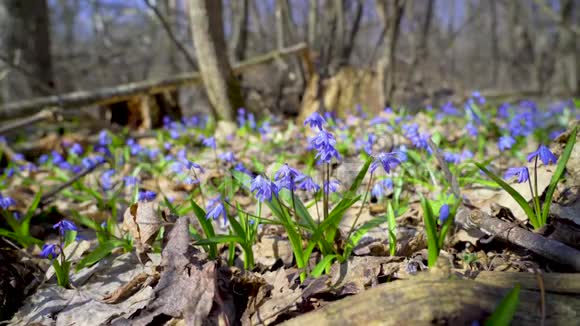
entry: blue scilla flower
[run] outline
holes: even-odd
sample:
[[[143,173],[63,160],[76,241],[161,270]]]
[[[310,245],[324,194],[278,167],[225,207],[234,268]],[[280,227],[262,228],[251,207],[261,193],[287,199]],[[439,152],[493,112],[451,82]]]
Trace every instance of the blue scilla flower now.
[[[485,104],[486,100],[485,99],[481,94],[479,91],[476,91],[472,92],[471,96],[473,100],[477,101],[478,104],[481,105]]]
[[[440,207],[439,214],[439,220],[441,224],[445,223],[445,222],[448,218],[450,214],[450,208],[448,204],[444,204]]]
[[[383,197],[385,193],[385,189],[382,183],[381,182],[377,182],[372,188],[371,191],[371,195],[376,198],[381,198]]]
[[[44,164],[49,161],[49,156],[47,154],[43,154],[39,157],[38,162],[38,164]]]
[[[216,149],[216,141],[214,137],[208,137],[203,139],[202,144],[207,147],[209,147],[213,149]]]
[[[138,194],[138,201],[153,201],[156,197],[157,196],[156,192],[147,190],[143,191],[140,191]]]
[[[244,108],[238,108],[237,113],[237,118],[238,124],[240,127],[244,126],[246,122],[246,117],[245,119],[246,112]]]
[[[75,224],[68,220],[64,219],[59,222],[53,225],[53,229],[58,229],[61,236],[64,236],[67,230],[68,231],[76,231],[78,230]]]
[[[314,182],[314,180],[310,177],[305,175],[301,175],[296,180],[298,184],[298,189],[314,193],[319,191],[320,190],[320,186]]]
[[[277,196],[278,192],[278,188],[276,185],[266,178],[261,176],[262,175],[257,175],[251,182],[250,190],[252,193],[256,191],[255,195],[258,200],[262,202],[271,200],[273,195]]]
[[[247,169],[243,163],[239,162],[234,166],[234,170],[244,173],[252,177],[253,177],[253,173],[248,169]]]
[[[274,180],[278,180],[286,178],[290,178],[294,180],[300,176],[301,172],[296,169],[291,167],[286,163],[285,162],[278,170],[275,174],[274,176]]]
[[[518,178],[517,183],[521,183],[525,182],[529,180],[529,171],[527,167],[516,167],[514,168],[509,168],[506,172],[504,176],[505,179],[509,179],[515,176],[519,177]]]
[[[499,150],[503,152],[504,151],[507,149],[511,149],[512,147],[516,142],[514,138],[509,135],[504,135],[506,136],[501,136],[498,141],[498,146]]]
[[[16,201],[12,198],[7,196],[2,196],[0,193],[0,208],[6,210],[12,206],[16,205]]]
[[[458,164],[461,162],[461,159],[459,154],[451,152],[446,151],[443,153],[444,159],[445,161],[449,163]]]
[[[220,195],[218,195],[218,196],[210,200],[206,208],[207,213],[206,214],[206,219],[214,219],[214,220],[220,217],[220,215],[223,219],[225,224],[227,220],[226,210],[223,202]]]
[[[15,172],[15,169],[12,167],[9,168],[4,171],[5,176],[9,178],[13,176],[14,176]]]
[[[40,256],[44,258],[54,259],[55,258],[58,256],[59,248],[56,244],[44,244],[41,251]]]
[[[98,145],[102,146],[106,146],[110,144],[111,144],[111,138],[107,132],[107,131],[104,130],[100,132],[98,136]]]
[[[392,152],[388,153],[384,152],[376,156],[372,163],[371,162],[370,169],[371,173],[374,173],[376,169],[380,166],[382,166],[385,172],[388,173],[395,167],[401,163],[396,153]]]
[[[234,163],[236,160],[234,155],[233,152],[229,151],[230,152],[227,152],[219,154],[219,157],[222,161],[230,163]]]
[[[466,129],[469,135],[473,137],[477,136],[478,132],[478,130],[474,123],[470,122],[466,124]]]
[[[110,190],[112,187],[113,189],[113,182],[112,178],[115,173],[115,169],[111,169],[104,172],[103,173],[100,178],[100,182],[103,189],[104,190]]]
[[[555,164],[556,163],[558,158],[550,151],[548,147],[542,144],[541,144],[537,150],[529,154],[527,157],[528,162],[530,162],[534,159],[539,158],[543,163],[545,165]]]
[[[125,176],[123,179],[123,181],[126,187],[133,186],[137,185],[139,183],[139,179],[137,177],[133,176]]]
[[[84,151],[82,146],[80,144],[76,143],[74,143],[71,147],[69,151],[73,154],[79,156],[81,156],[82,155]]]
[[[255,118],[253,113],[251,112],[249,113],[248,114],[248,126],[253,130],[255,130],[257,126]]]
[[[323,126],[326,122],[324,118],[316,111],[304,120],[304,125],[310,125],[310,127],[314,129],[315,127],[322,131],[323,127]]]
[[[497,113],[497,117],[501,119],[507,119],[509,116],[510,104],[508,103],[502,103],[498,108]]]
[[[331,133],[323,129],[322,128],[317,135],[309,139],[309,144],[311,148],[316,149],[317,153],[315,157],[319,159],[319,163],[330,163],[333,157],[340,161],[340,155],[334,146],[337,143],[332,133]]]
[[[337,180],[332,180],[328,181],[325,181],[323,187],[324,185],[324,190],[326,194],[338,191],[338,187],[340,186],[340,182]]]

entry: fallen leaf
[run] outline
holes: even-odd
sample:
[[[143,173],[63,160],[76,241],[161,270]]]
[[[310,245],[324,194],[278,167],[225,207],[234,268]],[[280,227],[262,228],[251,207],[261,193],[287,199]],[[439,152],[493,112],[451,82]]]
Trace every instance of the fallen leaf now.
[[[146,253],[150,251],[150,247],[159,231],[162,224],[158,212],[156,204],[149,202],[138,202],[128,207],[124,214],[122,229],[133,237],[137,253],[142,263],[146,261]]]
[[[202,266],[198,261],[194,261],[190,244],[189,227],[188,217],[180,217],[167,236],[167,243],[162,253],[162,265],[163,269],[159,281],[154,290],[156,298],[151,303],[136,319],[131,322],[132,325],[149,325],[155,317],[161,314],[184,319],[187,325],[201,325],[207,318],[213,305],[216,288],[216,268],[214,262],[208,262]]]

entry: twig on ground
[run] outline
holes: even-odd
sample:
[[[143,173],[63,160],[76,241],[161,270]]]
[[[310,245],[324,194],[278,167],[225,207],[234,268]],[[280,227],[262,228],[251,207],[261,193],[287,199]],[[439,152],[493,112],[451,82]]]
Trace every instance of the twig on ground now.
[[[525,248],[537,254],[560,264],[568,266],[572,268],[576,271],[580,271],[580,251],[575,249],[555,240],[546,238],[538,234],[530,232],[524,229],[498,219],[491,216],[479,210],[471,210],[464,206],[459,208],[456,217],[456,222],[466,229],[471,229],[475,227],[494,237]]]
[[[56,108],[54,109],[45,109],[30,117],[25,118],[14,121],[0,126],[0,135],[5,134],[13,130],[17,129],[37,123],[46,120],[55,121],[57,120],[61,110]]]
[[[89,168],[85,169],[68,181],[49,192],[43,196],[39,203],[39,207],[44,207],[52,201],[54,196],[80,179],[81,178],[90,173],[106,161],[102,161],[95,164]]]

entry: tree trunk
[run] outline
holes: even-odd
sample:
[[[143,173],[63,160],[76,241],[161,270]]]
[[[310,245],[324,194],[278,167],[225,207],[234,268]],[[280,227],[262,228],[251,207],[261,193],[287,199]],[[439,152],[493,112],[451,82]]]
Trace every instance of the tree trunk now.
[[[343,48],[342,55],[342,61],[346,63],[350,62],[350,57],[353,49],[355,45],[356,37],[358,33],[362,19],[364,8],[364,0],[358,0],[356,3],[355,17],[352,26],[352,28],[349,34],[349,38]]]
[[[231,2],[233,21],[233,32],[230,51],[231,51],[231,57],[236,62],[245,60],[247,46],[248,34],[248,27],[249,5],[248,0],[239,0]]]
[[[401,19],[404,11],[405,1],[401,0],[377,0],[376,3],[378,14],[382,21],[385,29],[383,44],[384,48],[382,57],[377,64],[377,68],[383,87],[383,97],[381,101],[386,106],[390,106],[395,88],[395,52],[399,35]]]
[[[311,0],[310,3],[308,17],[307,41],[311,49],[316,49],[317,47],[318,21],[319,0]]]
[[[46,88],[53,89],[55,87],[51,54],[51,43],[48,5],[46,0],[5,0],[0,2],[0,16],[5,16],[0,18],[0,46],[6,54],[8,59],[12,63],[26,71],[26,76],[21,83],[12,83],[11,95],[18,98],[42,95],[46,95]],[[38,83],[43,85],[46,87],[39,87]]]
[[[559,42],[560,62],[562,67],[563,79],[563,85],[565,86],[565,90],[573,94],[580,95],[580,80],[578,75],[580,63],[576,61],[580,56],[576,50],[578,36],[573,33],[570,28],[572,25],[575,1],[571,0],[561,1],[561,11],[560,11],[563,28],[560,28],[560,38]]]
[[[222,22],[222,2],[211,0],[190,0],[190,12],[192,33],[195,47],[203,82],[215,117],[218,120],[234,121],[235,115],[235,110],[244,106],[244,103],[239,83],[233,73],[227,55],[227,47],[224,34]]]
[[[498,31],[497,15],[498,15],[497,9],[497,5],[496,0],[489,0],[490,12],[490,46],[492,54],[491,56],[492,60],[491,64],[492,66],[492,74],[491,78],[493,87],[497,85],[498,78],[498,74],[500,62],[499,54]]]

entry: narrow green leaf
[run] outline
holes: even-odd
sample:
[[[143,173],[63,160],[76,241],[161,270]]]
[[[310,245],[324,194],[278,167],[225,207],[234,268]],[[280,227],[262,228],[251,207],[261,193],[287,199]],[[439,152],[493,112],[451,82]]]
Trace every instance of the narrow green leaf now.
[[[530,220],[535,229],[539,227],[537,218],[533,211],[532,207],[528,203],[517,191],[499,177],[494,174],[482,165],[476,162],[475,165],[478,167],[487,175],[507,192],[508,192],[524,211]]]
[[[438,245],[438,238],[435,221],[434,215],[430,204],[428,200],[421,195],[421,205],[423,210],[425,229],[427,237],[428,251],[428,266],[430,267],[434,266],[437,260],[439,253],[440,249]]]
[[[77,272],[82,269],[86,267],[90,266],[96,263],[110,254],[114,249],[125,247],[126,244],[124,240],[113,239],[98,245],[92,252],[85,257],[77,264],[76,269]]]
[[[333,260],[337,259],[339,255],[333,254],[324,257],[313,269],[310,274],[312,276],[316,278],[316,277],[320,277],[324,271],[327,267],[328,266],[332,265]]]
[[[206,212],[201,207],[197,205],[193,199],[190,199],[191,207],[201,226],[206,238],[210,238],[215,237],[215,233],[212,222],[206,218]],[[210,244],[209,247],[208,255],[210,259],[214,259],[218,253],[216,244]]]
[[[396,221],[394,211],[391,202],[389,202],[387,206],[387,214],[386,214],[388,226],[389,244],[389,251],[391,256],[395,256],[396,252],[396,246],[397,242],[396,233]]]
[[[40,202],[42,197],[42,191],[38,191],[35,196],[32,202],[28,208],[26,213],[21,222],[20,227],[19,233],[25,236],[29,236],[30,234],[30,225],[32,218],[33,217]]]
[[[374,217],[374,218],[366,222],[359,227],[351,234],[350,239],[347,239],[347,244],[346,244],[342,259],[345,260],[349,257],[354,249],[367,232],[377,227],[384,222],[384,218],[380,217]]]
[[[231,242],[238,243],[243,243],[245,240],[241,237],[237,235],[216,235],[214,236],[206,239],[202,239],[196,242],[195,241],[195,245],[205,245],[229,243]]]
[[[502,300],[491,316],[485,321],[484,326],[509,326],[514,316],[518,306],[519,302],[520,285],[518,283]]]
[[[542,213],[540,224],[542,226],[546,224],[552,200],[553,195],[555,191],[557,185],[564,172],[567,163],[571,155],[574,146],[575,146],[577,136],[577,131],[578,127],[575,127],[570,135],[565,147],[565,148],[560,157],[555,171],[552,177],[546,193],[545,199],[543,204]]]

